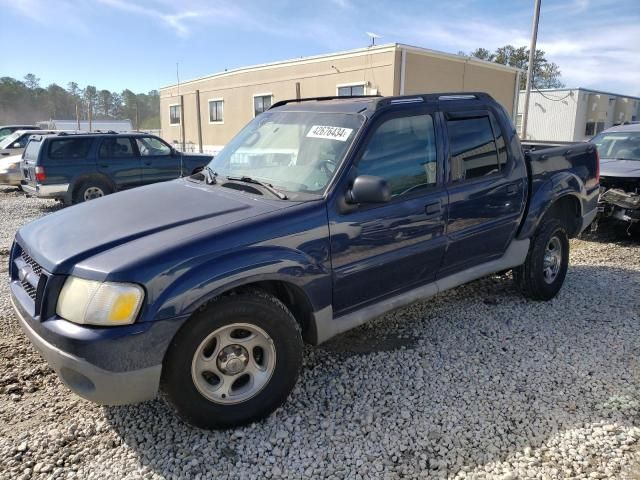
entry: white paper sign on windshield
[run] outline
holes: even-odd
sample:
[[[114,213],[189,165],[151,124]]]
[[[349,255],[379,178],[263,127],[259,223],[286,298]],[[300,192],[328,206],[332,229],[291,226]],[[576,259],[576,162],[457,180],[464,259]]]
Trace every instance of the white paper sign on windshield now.
[[[306,136],[310,138],[316,138],[329,139],[336,140],[344,142],[348,139],[353,130],[354,129],[347,128],[330,126],[314,125],[309,131]]]

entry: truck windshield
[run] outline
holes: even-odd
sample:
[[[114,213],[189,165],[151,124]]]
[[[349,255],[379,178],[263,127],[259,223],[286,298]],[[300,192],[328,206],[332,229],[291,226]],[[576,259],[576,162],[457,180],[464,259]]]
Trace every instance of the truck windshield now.
[[[276,188],[294,194],[314,194],[321,195],[329,183],[364,121],[364,117],[358,114],[275,111],[261,114],[245,127],[212,161],[209,166],[217,175],[234,178],[249,177],[271,185]]]
[[[640,132],[609,132],[611,133],[601,132],[590,141],[597,146],[600,158],[632,160],[640,161]]]

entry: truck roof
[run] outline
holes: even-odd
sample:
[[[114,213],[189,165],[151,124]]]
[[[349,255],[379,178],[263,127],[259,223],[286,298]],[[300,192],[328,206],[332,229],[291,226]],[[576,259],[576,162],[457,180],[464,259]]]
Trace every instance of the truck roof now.
[[[275,109],[290,111],[307,111],[312,110],[326,112],[357,113],[372,112],[383,107],[396,104],[421,103],[433,104],[443,102],[462,102],[480,105],[496,102],[489,94],[482,92],[447,92],[445,93],[431,93],[385,97],[376,95],[352,96],[334,96],[293,99],[279,101],[272,105],[270,110]]]

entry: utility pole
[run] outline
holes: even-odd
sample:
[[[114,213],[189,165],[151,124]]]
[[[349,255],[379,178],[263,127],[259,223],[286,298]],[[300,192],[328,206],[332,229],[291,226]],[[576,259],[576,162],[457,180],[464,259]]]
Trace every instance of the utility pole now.
[[[529,60],[527,72],[527,77],[522,124],[522,131],[521,136],[524,141],[527,137],[527,128],[529,108],[530,93],[534,71],[534,63],[535,59],[537,38],[541,0],[535,0],[534,14],[532,28],[532,33],[530,47]]]
[[[77,102],[76,104],[76,115],[77,127],[77,131],[80,131],[80,119],[79,106]]]

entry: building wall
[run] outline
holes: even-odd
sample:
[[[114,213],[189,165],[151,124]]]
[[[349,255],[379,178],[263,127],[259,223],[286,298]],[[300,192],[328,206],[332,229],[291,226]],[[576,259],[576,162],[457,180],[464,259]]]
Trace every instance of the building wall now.
[[[507,69],[500,66],[477,62],[462,56],[457,58],[448,56],[440,58],[430,54],[408,51],[406,55],[405,94],[436,92],[449,92],[480,91],[489,93],[511,113],[513,109],[516,90],[517,71],[513,69]]]
[[[640,99],[603,92],[592,91],[583,89],[560,89],[551,91],[531,92],[527,136],[527,140],[550,141],[582,141],[590,138],[600,131],[625,121],[630,121],[639,116]],[[524,109],[524,91],[519,94],[519,105],[518,110],[521,114]]]
[[[307,62],[291,63],[237,71],[183,83],[179,87],[174,85],[160,90],[162,137],[169,142],[181,142],[181,126],[169,124],[169,105],[180,103],[179,94],[184,96],[185,143],[198,146],[196,103],[196,90],[200,91],[202,139],[205,150],[216,151],[227,142],[254,117],[253,96],[257,94],[272,94],[272,102],[296,97],[296,83],[300,83],[300,97],[332,96],[337,94],[337,86],[344,84],[365,84],[366,93],[377,93],[383,95],[394,95],[396,49],[389,48],[355,56],[328,56]],[[224,99],[224,122],[211,124],[209,121],[209,99]]]
[[[455,55],[450,55],[399,45],[387,45],[353,51],[234,70],[166,87],[160,89],[161,137],[172,143],[182,143],[182,126],[169,124],[169,105],[180,104],[181,95],[184,101],[182,120],[184,124],[184,140],[187,150],[197,151],[199,144],[197,122],[196,94],[200,94],[200,115],[203,150],[215,153],[254,117],[253,95],[266,94],[272,95],[272,102],[296,97],[296,84],[300,84],[300,97],[335,96],[339,85],[364,84],[366,94],[400,95],[402,84],[402,51],[405,50],[404,86],[406,94],[452,91],[477,90],[489,92],[511,112],[513,108],[517,74],[516,70]],[[224,103],[224,121],[217,123],[209,123],[209,100],[222,99]]]
[[[578,89],[567,91],[543,93],[532,91],[530,95],[527,131],[527,140],[546,141],[574,141],[576,113],[579,103]],[[520,93],[518,111],[520,116],[524,111],[524,93]]]

